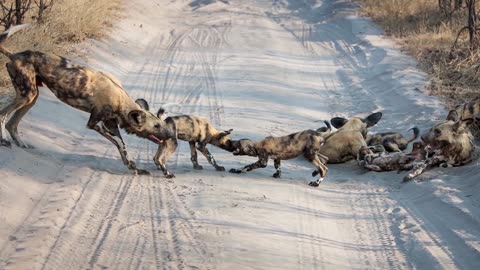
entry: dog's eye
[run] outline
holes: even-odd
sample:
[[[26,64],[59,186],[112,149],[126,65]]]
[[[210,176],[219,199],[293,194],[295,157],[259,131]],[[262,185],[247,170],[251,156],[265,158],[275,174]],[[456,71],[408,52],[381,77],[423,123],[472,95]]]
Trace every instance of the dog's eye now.
[[[435,129],[434,131],[436,135],[440,135],[441,133],[442,132],[438,129]]]
[[[161,125],[160,127],[160,124],[156,124],[155,123],[154,128],[159,129],[160,129]]]

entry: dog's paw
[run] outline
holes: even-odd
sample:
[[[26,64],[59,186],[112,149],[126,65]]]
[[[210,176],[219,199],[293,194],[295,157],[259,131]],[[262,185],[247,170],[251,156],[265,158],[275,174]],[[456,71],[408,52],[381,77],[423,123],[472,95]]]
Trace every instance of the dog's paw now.
[[[242,173],[242,170],[232,168],[232,169],[229,170],[230,173],[235,173],[239,174]]]
[[[167,174],[164,176],[168,179],[175,178],[175,175],[173,174]]]
[[[404,183],[408,182],[414,178],[415,177],[409,174],[405,176],[404,177],[402,181],[402,183]]]
[[[137,175],[151,175],[151,173],[149,171],[141,169],[137,169],[136,172]]]
[[[309,184],[309,186],[316,187],[317,187],[323,182],[324,178],[321,178],[315,181],[311,181]]]
[[[32,149],[36,148],[32,146],[24,143],[20,144],[17,144],[18,146],[24,149]]]
[[[225,171],[225,168],[221,166],[217,166],[219,167],[216,167],[216,171]]]
[[[318,187],[320,183],[319,181],[312,181],[307,185],[314,187]]]
[[[7,139],[4,139],[0,140],[0,145],[3,146],[7,147],[11,147],[11,145],[10,141],[6,140]]]
[[[194,165],[194,169],[197,170],[203,170],[203,166],[199,165]]]
[[[280,178],[281,177],[281,173],[279,172],[277,172],[272,175],[274,178]]]

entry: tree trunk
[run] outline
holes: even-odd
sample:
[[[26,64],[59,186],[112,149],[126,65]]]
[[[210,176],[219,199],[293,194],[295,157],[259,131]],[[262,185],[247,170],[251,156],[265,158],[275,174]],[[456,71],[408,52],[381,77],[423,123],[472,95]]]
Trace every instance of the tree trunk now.
[[[15,24],[17,25],[22,24],[23,20],[22,7],[22,0],[16,0],[15,3],[16,10],[15,13],[16,20]]]
[[[468,23],[469,37],[470,45],[472,49],[477,46],[476,41],[476,23],[477,17],[475,9],[475,6],[476,0],[469,0],[468,2],[467,0],[468,14]]]

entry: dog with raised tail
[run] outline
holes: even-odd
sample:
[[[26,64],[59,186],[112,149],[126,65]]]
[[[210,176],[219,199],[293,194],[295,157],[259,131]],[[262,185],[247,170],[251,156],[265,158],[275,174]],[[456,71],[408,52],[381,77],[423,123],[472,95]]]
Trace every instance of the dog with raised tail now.
[[[34,106],[39,94],[38,86],[45,86],[53,92],[56,97],[68,105],[90,114],[87,127],[97,132],[116,146],[125,165],[137,174],[148,174],[148,171],[137,168],[136,164],[128,158],[127,151],[119,129],[123,128],[128,133],[159,143],[164,139],[173,137],[175,133],[153,114],[143,109],[140,105],[144,100],[134,101],[123,88],[119,81],[112,76],[77,64],[63,57],[51,54],[28,50],[22,52],[14,53],[5,48],[3,44],[7,37],[27,26],[22,25],[12,27],[7,31],[0,34],[0,53],[8,57],[10,61],[5,64],[16,93],[14,101],[0,109],[0,118],[13,114],[6,124],[6,128],[15,144],[21,147],[30,148],[27,144],[22,141],[18,134],[17,128],[19,123],[25,114]],[[3,145],[7,144],[4,137]]]

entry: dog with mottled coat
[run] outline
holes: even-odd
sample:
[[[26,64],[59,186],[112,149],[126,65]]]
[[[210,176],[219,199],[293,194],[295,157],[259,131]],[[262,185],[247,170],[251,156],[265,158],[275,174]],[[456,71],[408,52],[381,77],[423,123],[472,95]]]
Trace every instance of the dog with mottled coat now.
[[[339,129],[325,137],[325,142],[319,152],[328,159],[323,160],[324,163],[343,163],[356,158],[359,150],[362,146],[367,146],[366,140],[368,128],[373,127],[382,117],[382,112],[375,112],[364,118],[360,117],[353,117],[349,119],[341,117],[335,117],[330,120],[332,126],[336,127]]]
[[[154,158],[154,162],[167,178],[173,178],[174,174],[168,171],[166,164],[169,158],[175,151],[178,145],[178,139],[189,142],[191,153],[191,160],[194,169],[199,170],[204,168],[198,163],[197,154],[197,150],[204,155],[208,162],[218,171],[225,171],[224,167],[218,165],[214,157],[206,147],[209,144],[213,145],[230,152],[234,151],[230,135],[232,129],[225,131],[218,131],[207,119],[192,115],[182,115],[165,117],[165,110],[161,108],[157,114],[158,118],[164,119],[167,127],[174,131],[174,137],[166,139],[160,144]]]
[[[253,141],[249,139],[242,139],[237,141],[233,141],[233,145],[235,149],[233,152],[234,155],[245,155],[258,157],[258,161],[246,166],[241,169],[231,169],[230,173],[241,173],[253,170],[259,168],[266,168],[269,158],[273,158],[276,171],[272,176],[278,179],[281,175],[281,160],[288,160],[302,155],[317,168],[313,171],[312,176],[321,175],[318,180],[310,182],[309,185],[317,187],[322,182],[326,175],[328,170],[324,163],[327,158],[319,153],[320,149],[324,142],[324,137],[328,135],[331,131],[330,124],[326,122],[327,127],[320,128],[316,130],[307,130],[280,137],[269,136],[262,140],[258,141]]]
[[[13,27],[7,31],[0,34],[0,53],[8,57],[9,61],[5,64],[16,93],[13,101],[0,109],[0,119],[5,119],[7,115],[12,115],[5,126],[15,144],[28,149],[30,146],[23,142],[17,133],[18,125],[22,118],[35,104],[38,98],[40,86],[45,86],[53,92],[56,97],[68,105],[90,114],[87,127],[94,130],[114,144],[117,148],[124,164],[137,174],[148,174],[148,171],[137,168],[135,162],[129,159],[125,145],[118,128],[123,128],[126,132],[158,143],[162,141],[158,138],[169,138],[173,136],[173,132],[164,126],[164,122],[151,113],[143,109],[140,104],[146,101],[141,99],[134,101],[127,93],[117,79],[108,74],[79,65],[61,56],[30,50],[14,53],[5,48],[3,44],[7,37],[21,29],[25,28],[25,24]],[[2,136],[2,145],[9,145],[6,140]]]

